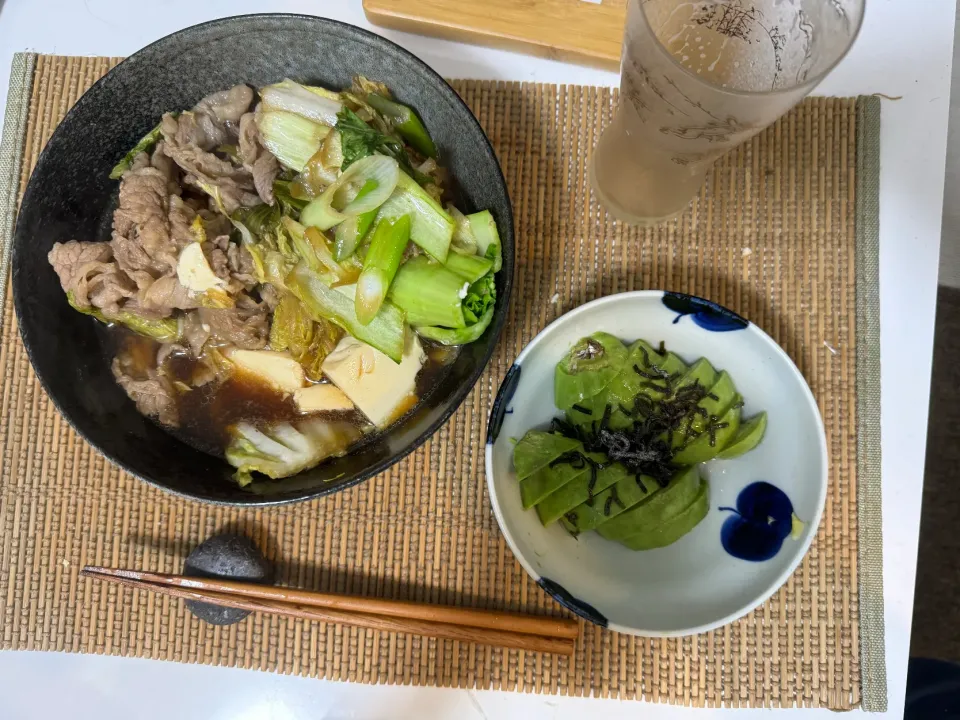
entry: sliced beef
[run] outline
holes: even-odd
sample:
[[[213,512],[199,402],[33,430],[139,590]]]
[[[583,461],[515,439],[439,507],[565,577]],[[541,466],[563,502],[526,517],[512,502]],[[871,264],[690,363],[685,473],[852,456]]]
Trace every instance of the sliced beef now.
[[[259,284],[255,276],[253,261],[248,250],[235,243],[230,242],[229,235],[220,235],[204,248],[205,253],[215,274],[228,284],[226,289],[228,293],[235,294],[241,290],[249,291]]]
[[[249,207],[260,203],[252,167],[239,166],[213,153],[219,146],[239,140],[241,119],[247,111],[253,99],[253,90],[242,84],[230,89],[211,94],[199,102],[193,111],[183,113],[176,118],[169,112],[162,118],[161,129],[164,140],[164,151],[186,174],[183,182],[208,190],[217,189],[224,207],[229,214],[240,207]],[[265,160],[260,167],[261,182],[264,182],[270,168]]]
[[[174,388],[169,380],[154,369],[147,369],[146,376],[138,378],[128,373],[120,358],[114,358],[111,368],[117,382],[136,404],[137,408],[142,414],[157,418],[161,424],[173,427],[179,427],[179,415]]]
[[[198,313],[202,322],[209,330],[211,336],[220,342],[251,350],[261,349],[266,346],[269,332],[268,309],[265,305],[257,303],[244,294],[238,298],[237,308],[221,309],[199,308]]]
[[[113,243],[118,265],[133,278],[141,289],[146,285],[146,273],[155,278],[175,273],[178,259],[178,248],[170,237],[169,220],[170,197],[168,193],[168,177],[162,172],[152,166],[126,172],[121,181],[118,209],[114,212],[113,225]]]
[[[273,185],[280,170],[280,166],[276,158],[262,146],[253,113],[246,113],[240,118],[239,127],[239,155],[245,169],[251,173],[255,188],[263,202],[272,205],[274,201]]]
[[[171,238],[177,247],[181,250],[187,245],[197,240],[191,228],[192,224],[197,215],[197,209],[187,201],[180,197],[171,197],[169,205],[169,217]]]
[[[267,307],[269,312],[273,312],[280,303],[282,299],[280,292],[271,284],[267,283],[260,286],[259,290],[259,294],[263,303]]]
[[[177,196],[181,195],[180,172],[178,167],[173,161],[164,151],[164,144],[161,140],[157,144],[150,158],[150,165],[162,173],[166,177],[167,181],[168,194],[172,196]]]
[[[136,294],[136,288],[129,278],[117,266],[113,259],[113,251],[109,243],[83,243],[71,241],[66,243],[56,243],[48,255],[48,260],[57,274],[64,292],[72,296],[73,301],[78,307],[85,308],[94,307],[102,310],[105,316],[114,318],[124,300]]]
[[[156,276],[168,271],[154,266],[154,261],[139,243],[137,239],[128,238],[122,235],[115,235],[111,243],[118,265],[124,269],[126,274],[134,283],[138,289],[142,291],[148,289],[156,280]]]
[[[185,310],[194,309],[200,307],[198,297],[180,283],[176,276],[168,276],[157,280],[139,294],[138,301],[143,308],[162,317],[167,317],[176,310]]]
[[[280,171],[280,167],[279,163],[273,155],[265,150],[257,159],[252,166],[251,171],[255,188],[259,196],[264,203],[272,205],[274,201],[273,185]]]
[[[202,99],[194,108],[195,114],[203,118],[202,125],[206,126],[207,121],[215,128],[214,132],[223,133],[223,138],[207,149],[223,144],[226,139],[231,139],[235,136],[240,119],[248,110],[253,100],[253,92],[248,85],[238,85],[227,90],[219,91],[211,94]]]
[[[255,113],[249,112],[241,117],[239,121],[239,128],[238,151],[240,159],[244,166],[250,168],[260,155],[263,149],[260,142],[258,129],[255,120]]]
[[[201,356],[204,346],[209,339],[211,334],[209,325],[205,325],[197,311],[185,313],[181,329],[182,337],[192,352],[193,357],[198,358]]]
[[[98,264],[110,263],[113,256],[110,244],[105,242],[91,243],[82,243],[75,241],[70,241],[66,243],[55,243],[48,255],[48,260],[57,274],[64,292],[70,292],[75,284],[75,278],[84,266],[91,263]],[[81,303],[88,306],[90,303]]]
[[[167,112],[163,117],[161,128],[164,139],[164,151],[185,173],[184,182],[200,188],[205,191],[217,189],[225,209],[229,214],[241,207],[248,207],[260,204],[261,200],[256,193],[252,175],[249,171],[215,155],[209,150],[217,146],[211,144],[206,130],[198,125],[197,116],[193,113],[183,113],[178,118]]]

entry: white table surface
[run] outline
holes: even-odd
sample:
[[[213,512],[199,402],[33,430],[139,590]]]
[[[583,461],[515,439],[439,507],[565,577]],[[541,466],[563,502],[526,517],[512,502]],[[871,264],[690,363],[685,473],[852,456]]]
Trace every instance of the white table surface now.
[[[956,0],[869,0],[864,28],[852,52],[816,92],[827,95],[884,94],[903,98],[883,105],[881,159],[881,229],[882,405],[886,646],[891,719],[902,716],[914,588],[926,431]],[[63,716],[78,719],[176,718],[180,720],[368,718],[570,718],[587,716],[660,718],[734,714],[739,711],[705,711],[632,702],[589,700],[482,691],[354,685],[241,670],[81,655],[0,652],[0,717],[6,720]],[[127,0],[0,0],[0,110],[4,107],[12,53],[23,50],[70,55],[126,55],[171,32],[218,17],[255,12],[294,12],[324,15],[369,28],[358,0],[171,0],[148,2]],[[515,54],[373,28],[419,55],[444,76],[608,85],[617,85],[616,74]],[[827,711],[794,711],[791,716],[833,718]]]

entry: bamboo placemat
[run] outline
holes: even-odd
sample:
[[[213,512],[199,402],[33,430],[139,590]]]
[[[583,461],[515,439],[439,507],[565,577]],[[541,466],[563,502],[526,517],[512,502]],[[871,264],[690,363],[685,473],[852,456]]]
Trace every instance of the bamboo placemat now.
[[[517,277],[508,324],[487,373],[456,415],[428,444],[385,474],[327,499],[255,512],[200,505],[162,493],[119,471],[86,445],[58,415],[35,379],[18,336],[10,298],[6,298],[0,342],[0,647],[112,654],[243,667],[352,681],[508,689],[528,692],[639,698],[695,705],[885,707],[882,582],[879,572],[879,434],[878,385],[876,262],[878,102],[868,99],[812,98],[718,164],[698,199],[680,219],[655,229],[635,230],[610,221],[589,195],[586,158],[617,103],[615,90],[587,87],[460,81],[455,86],[479,117],[499,154],[517,214]],[[637,639],[586,625],[573,660],[256,615],[225,629],[199,623],[176,602],[77,578],[83,563],[174,571],[197,542],[226,527],[251,535],[277,565],[279,582],[307,588],[555,614],[564,612],[530,580],[506,547],[489,508],[483,474],[482,446],[488,410],[499,381],[526,342],[559,314],[597,296],[640,288],[665,288],[699,294],[739,311],[770,333],[795,360],[814,390],[827,428],[832,470],[825,512],[816,540],[801,567],[778,593],[754,613],[717,631],[680,639]],[[0,190],[18,198],[43,145],[68,108],[116,59],[20,55],[16,58],[0,164]],[[0,230],[8,240],[12,208],[8,206]],[[858,530],[871,539],[858,558]]]

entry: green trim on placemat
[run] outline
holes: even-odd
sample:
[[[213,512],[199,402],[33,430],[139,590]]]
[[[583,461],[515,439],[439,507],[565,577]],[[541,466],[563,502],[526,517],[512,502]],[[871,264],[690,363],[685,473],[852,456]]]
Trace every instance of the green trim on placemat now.
[[[861,97],[857,104],[857,196],[856,216],[857,384],[858,448],[857,452],[858,510],[858,551],[862,708],[869,712],[885,712],[888,706],[886,677],[883,581],[883,555],[881,469],[881,389],[879,274],[879,163],[881,101],[876,97]]]
[[[16,212],[27,119],[36,57],[36,53],[15,53],[12,64],[2,134],[0,138],[0,302],[5,301],[10,257],[10,251],[16,220]]]

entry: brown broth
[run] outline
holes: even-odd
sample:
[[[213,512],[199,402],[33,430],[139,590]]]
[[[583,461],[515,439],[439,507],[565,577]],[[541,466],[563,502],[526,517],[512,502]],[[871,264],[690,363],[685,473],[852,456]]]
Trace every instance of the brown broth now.
[[[163,428],[182,441],[208,454],[222,458],[230,440],[229,428],[242,420],[258,425],[276,422],[292,422],[308,416],[300,414],[292,397],[282,394],[243,372],[236,372],[223,382],[216,379],[195,387],[198,378],[206,372],[206,367],[185,353],[172,353],[165,361],[163,369],[170,379],[194,388],[178,394],[180,428]],[[135,334],[120,325],[108,328],[105,350],[109,363],[115,355],[121,357],[126,367],[146,374],[147,370],[156,367],[156,357],[161,345],[155,341]],[[406,415],[441,382],[449,366],[458,357],[459,349],[424,341],[423,346],[427,359],[416,379],[416,395],[397,417]],[[354,422],[359,426],[369,426],[366,420],[358,410],[347,413],[326,413],[332,418]]]

